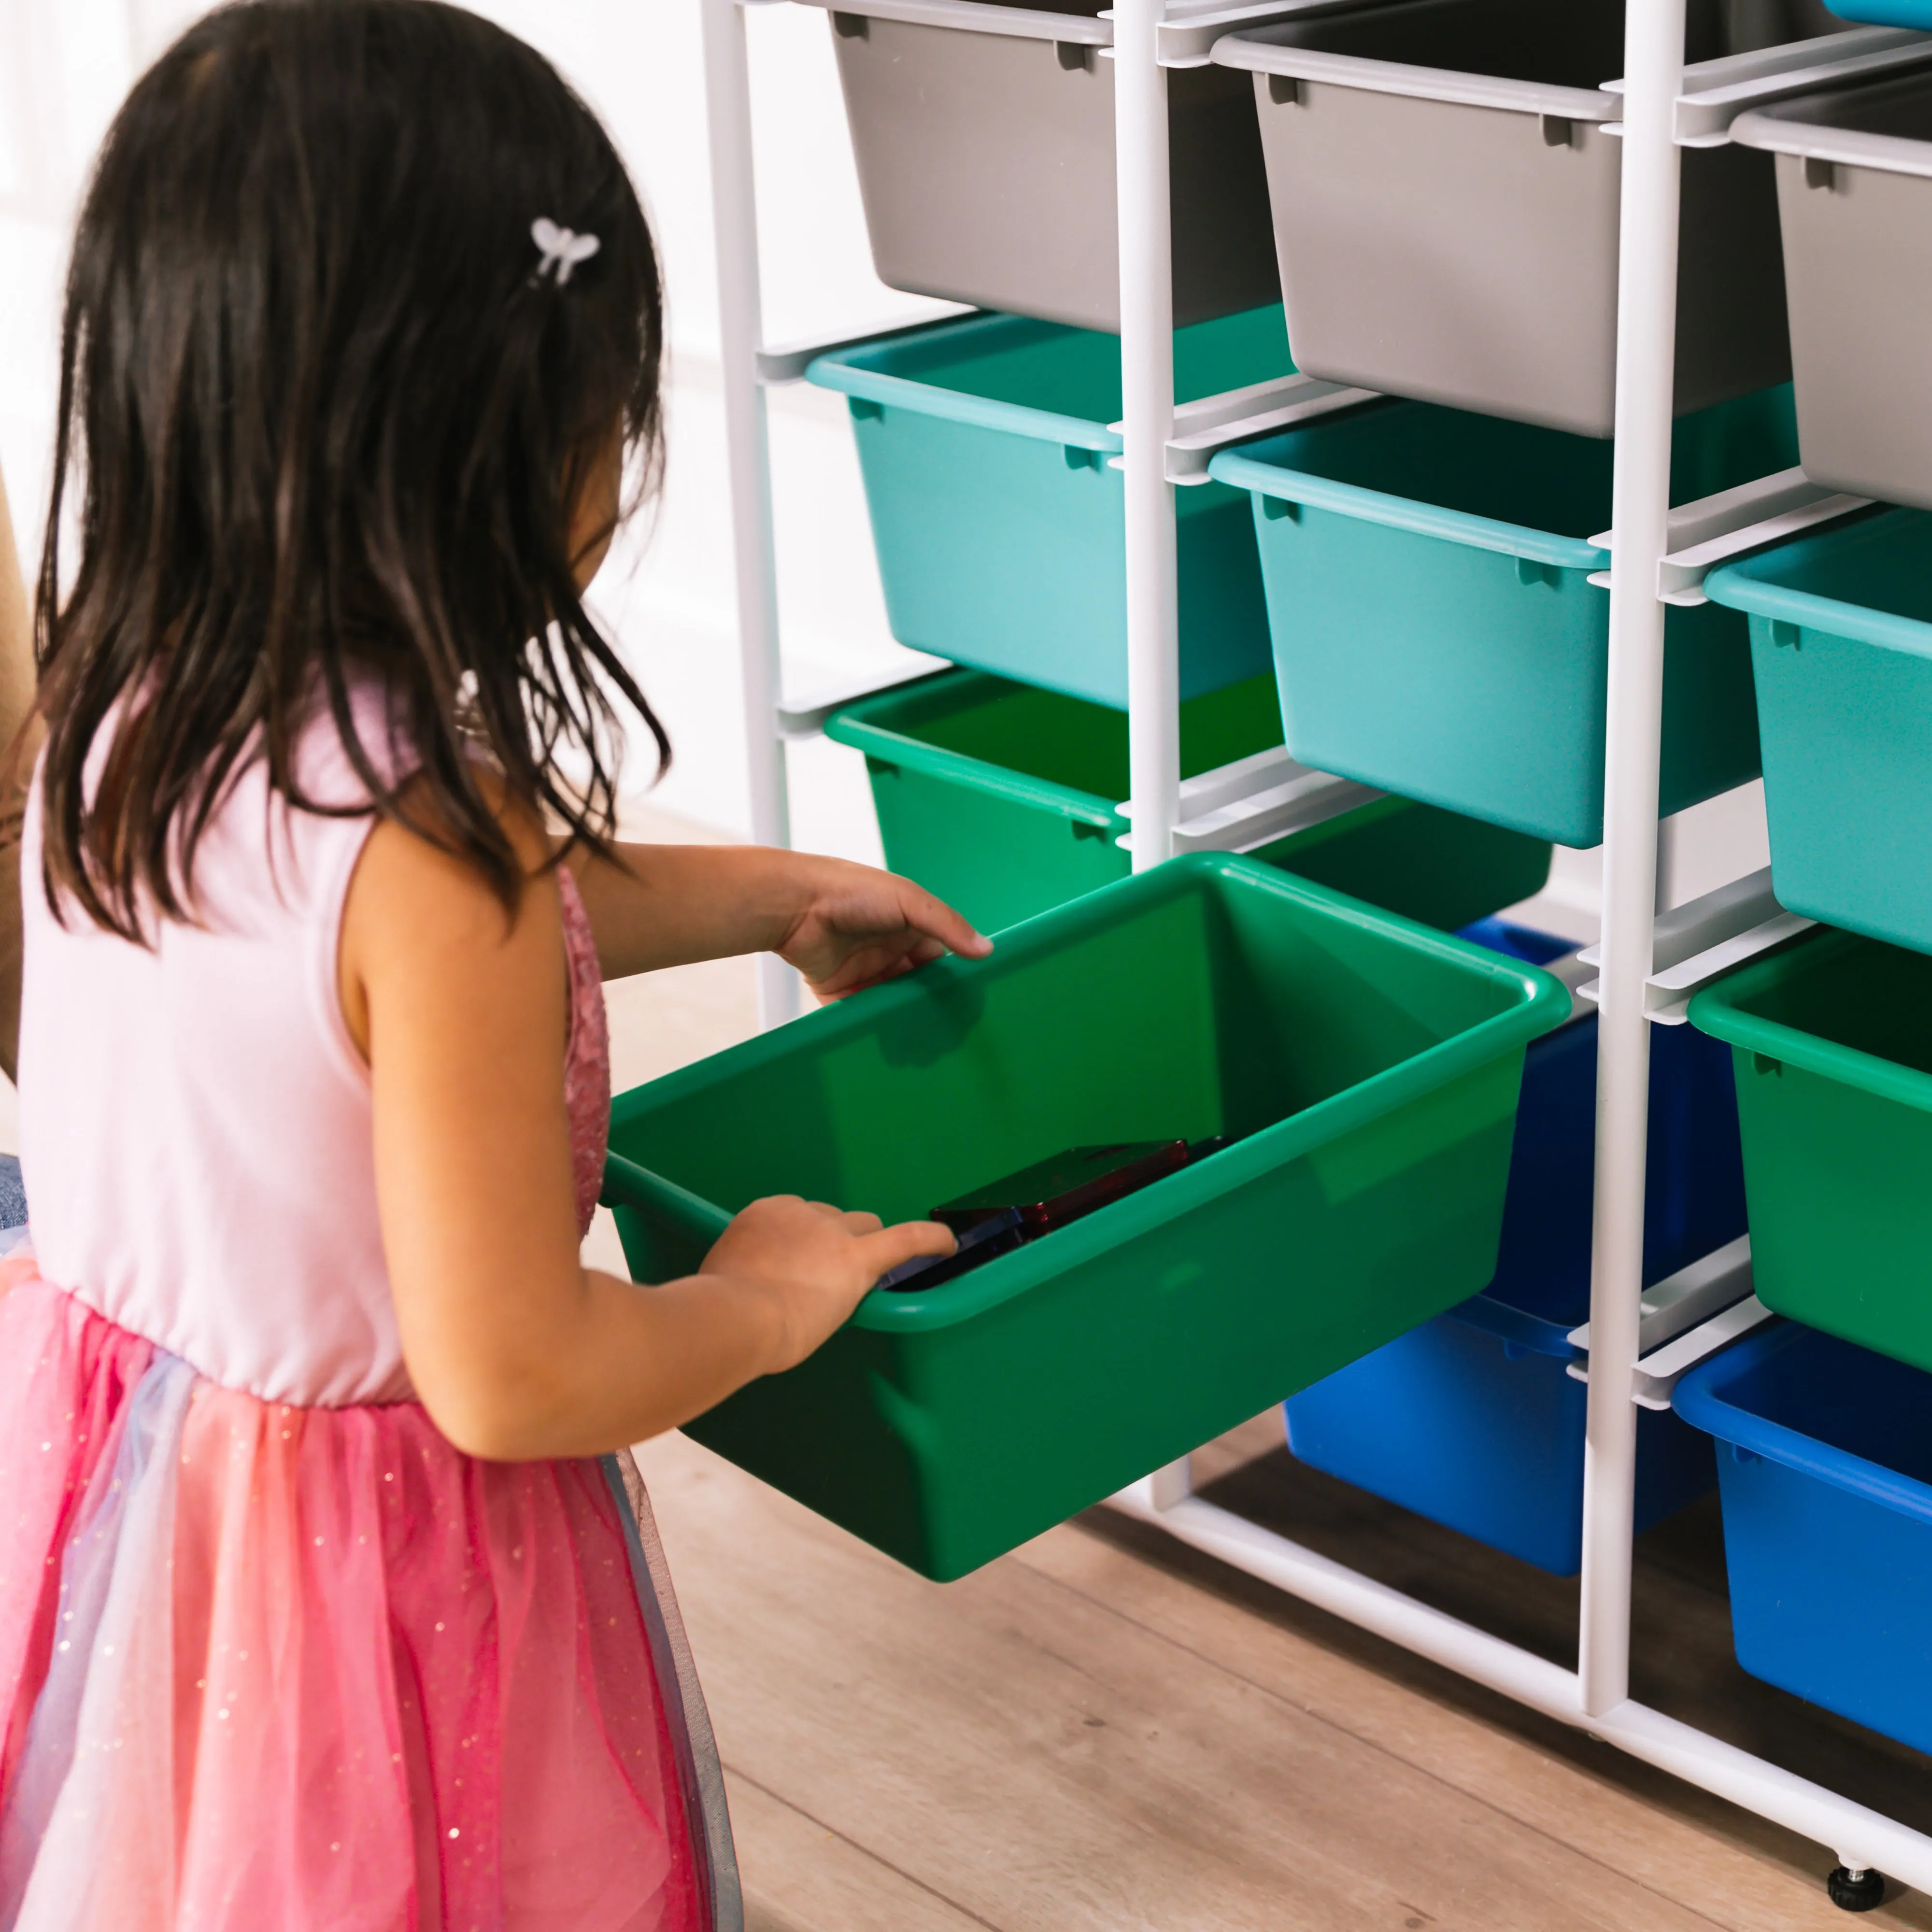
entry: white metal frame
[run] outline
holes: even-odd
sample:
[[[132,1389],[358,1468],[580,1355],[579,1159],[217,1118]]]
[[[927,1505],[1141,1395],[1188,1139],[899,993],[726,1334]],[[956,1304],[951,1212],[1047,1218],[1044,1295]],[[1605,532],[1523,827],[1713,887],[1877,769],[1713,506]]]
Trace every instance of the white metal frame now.
[[[1602,944],[1582,956],[1600,977],[1577,989],[1600,1010],[1594,1265],[1585,1375],[1588,1393],[1579,1666],[1568,1671],[1193,1496],[1185,1458],[1115,1497],[1114,1505],[1224,1562],[1816,1841],[1856,1876],[1872,1868],[1932,1891],[1932,1839],[1629,1698],[1635,1430],[1640,1406],[1664,1406],[1678,1373],[1767,1318],[1750,1291],[1748,1244],[1736,1244],[1646,1293],[1642,1278],[1650,1024],[1678,1022],[1694,986],[1804,928],[1771,899],[1767,875],[1738,881],[1660,918],[1656,901],[1664,626],[1666,604],[1701,602],[1702,574],[1725,557],[1861,506],[1788,472],[1672,512],[1669,500],[1681,146],[1716,144],[1748,106],[1863,66],[1878,71],[1932,56],[1932,39],[1879,32],[1840,37],[1834,68],[1791,54],[1726,65],[1724,87],[1685,86],[1685,0],[1629,0],[1619,131],[1624,143],[1612,538],[1598,539],[1610,550],[1610,628]],[[1305,378],[1177,410],[1174,404],[1166,65],[1198,64],[1217,36],[1264,16],[1264,4],[1118,0],[1113,10],[1121,296],[1130,704],[1133,864],[1143,870],[1183,848],[1241,849],[1259,825],[1276,836],[1282,811],[1339,809],[1362,789],[1267,756],[1182,785],[1179,772],[1174,488],[1199,481],[1210,446],[1365,398]],[[782,844],[787,831],[782,739],[818,722],[782,710],[763,382],[796,376],[801,354],[762,350],[743,7],[760,0],[703,0],[748,740],[757,836]],[[767,1024],[793,1010],[796,988],[782,968],[760,982]]]

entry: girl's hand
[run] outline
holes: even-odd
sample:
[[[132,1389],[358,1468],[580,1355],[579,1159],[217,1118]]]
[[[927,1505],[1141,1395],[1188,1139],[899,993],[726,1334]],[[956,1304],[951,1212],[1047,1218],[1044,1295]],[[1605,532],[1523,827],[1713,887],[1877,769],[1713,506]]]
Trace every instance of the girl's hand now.
[[[766,1372],[778,1372],[804,1360],[838,1330],[881,1276],[916,1256],[949,1256],[956,1246],[952,1232],[936,1222],[913,1222],[886,1228],[874,1214],[843,1211],[828,1204],[787,1195],[755,1201],[734,1217],[702,1263],[700,1276],[722,1276],[765,1293],[774,1314],[774,1353]]]
[[[976,932],[958,913],[908,880],[872,868],[832,859],[812,858],[799,860],[806,902],[774,950],[800,972],[820,1001],[831,1001],[904,974],[950,952],[973,959],[992,952],[992,942]]]

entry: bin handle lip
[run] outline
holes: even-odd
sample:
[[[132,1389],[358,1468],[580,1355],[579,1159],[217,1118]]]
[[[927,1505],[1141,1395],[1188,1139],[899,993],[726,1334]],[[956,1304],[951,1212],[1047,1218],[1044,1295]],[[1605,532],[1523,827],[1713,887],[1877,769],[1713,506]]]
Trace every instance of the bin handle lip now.
[[[1672,1394],[1672,1408],[1691,1426],[1771,1462],[1921,1520],[1932,1522],[1932,1485],[1742,1408],[1711,1387],[1714,1380],[1733,1375],[1802,1339],[1807,1332],[1803,1328],[1782,1321],[1688,1373]]]
[[[1922,1112],[1932,1112],[1932,1074],[1744,1010],[1738,1002],[1755,995],[1786,975],[1794,958],[1807,957],[1823,963],[1835,954],[1869,942],[1849,932],[1826,929],[1808,936],[1800,944],[1752,963],[1694,994],[1688,1010],[1688,1019],[1698,1030],[1732,1046]]]
[[[1025,405],[999,401],[864,367],[854,358],[868,352],[860,349],[815,358],[804,372],[808,382],[862,400],[900,408],[922,416],[992,429],[1042,442],[1111,454],[1119,454],[1125,447],[1120,434],[1102,424]],[[962,332],[1004,324],[1008,317],[975,318],[938,326]]]
[[[1556,567],[1588,572],[1604,570],[1610,562],[1610,552],[1586,541],[1467,513],[1261,460],[1252,454],[1236,449],[1217,454],[1208,465],[1210,477],[1252,494],[1338,512],[1357,519]]]
[[[1604,88],[1584,88],[1402,63],[1281,43],[1270,35],[1298,31],[1293,24],[1226,36],[1214,44],[1210,57],[1216,64],[1371,92],[1585,122],[1618,123],[1624,115],[1620,95]]]
[[[802,0],[802,3],[834,12],[984,34],[1111,48],[1114,44],[1112,20],[988,4],[984,0]]]
[[[686,1223],[710,1244],[722,1234],[731,1216],[712,1203],[662,1175],[613,1150],[607,1149],[603,1185],[599,1196],[600,1204],[613,1207],[637,1204],[624,1193],[613,1192],[613,1181],[622,1184],[630,1194],[652,1198],[654,1206]]]
[[[1813,94],[1745,112],[1730,124],[1730,139],[1738,145],[1776,154],[1916,177],[1932,177],[1932,142],[1828,125],[1808,118],[1840,97],[1837,91]],[[1923,73],[1915,73],[1891,84],[1900,86],[1925,83]]]
[[[1796,546],[1787,547],[1724,566],[1705,579],[1705,593],[1712,601],[1761,618],[1797,624],[1803,628],[1918,658],[1932,658],[1932,623],[1778,584],[1754,566],[1789,558]],[[1828,538],[1809,538],[1811,543],[1824,544]]]
[[[1048,1243],[1029,1244],[931,1291],[868,1294],[852,1318],[852,1325],[875,1332],[928,1332],[971,1320],[1072,1267],[1132,1240],[1174,1218],[1174,1203],[1200,1207],[1498,1058],[1559,1025],[1570,1012],[1570,992],[1550,974],[1252,860],[1221,854],[1183,855],[1112,890],[1160,900],[1182,892],[1202,876],[1232,876],[1278,896],[1313,904],[1355,926],[1398,929],[1405,938],[1473,974],[1516,989],[1519,1002],[1348,1088],[1288,1115],[1193,1167],[1182,1169],[1057,1232]],[[1053,939],[1057,928],[1077,914],[1077,904],[1052,909],[1001,934],[998,951],[987,962],[940,960],[866,994],[872,1013],[926,997],[921,986],[1012,965]],[[721,1232],[729,1217],[720,1208],[620,1155],[608,1170],[649,1198],[664,1192],[674,1212]],[[703,1061],[617,1096],[611,1110],[614,1130],[698,1087],[705,1079]],[[857,1009],[842,1002],[790,1022],[787,1027],[864,1025],[849,1017]],[[754,1063],[770,1049],[766,1034],[712,1057]]]
[[[868,722],[846,710],[827,720],[826,736],[880,759],[932,776],[966,782],[977,791],[993,794],[1008,801],[1050,811],[1062,817],[1118,832],[1126,832],[1128,824],[1108,801],[1093,794],[916,739]]]

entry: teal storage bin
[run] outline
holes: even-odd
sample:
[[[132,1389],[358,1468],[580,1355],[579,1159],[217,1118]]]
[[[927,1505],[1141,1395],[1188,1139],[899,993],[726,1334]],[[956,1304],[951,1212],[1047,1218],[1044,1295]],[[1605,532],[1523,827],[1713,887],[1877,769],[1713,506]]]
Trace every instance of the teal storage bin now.
[[[964,664],[1124,710],[1127,700],[1124,476],[1108,463],[1124,447],[1115,424],[1123,411],[1118,338],[1042,322],[987,314],[820,356],[807,370],[808,380],[848,395],[890,622],[900,642]],[[1177,490],[1181,696],[1190,698],[1269,670],[1268,617],[1250,514],[1241,494],[1212,483]],[[1279,304],[1192,326],[1174,335],[1176,399],[1190,400],[1292,373],[1282,310]]]
[[[976,671],[955,670],[872,697],[832,716],[826,734],[865,753],[887,865],[952,904],[983,932],[997,932],[1129,875],[1131,858],[1116,842],[1129,824],[1117,808],[1128,788],[1128,722],[1119,711]],[[1411,801],[1385,796],[1259,848],[1253,857],[1432,926],[1453,931],[1542,890],[1552,861],[1548,843]],[[1187,778],[1280,745],[1282,728],[1271,675],[1186,700],[1180,711],[1181,767]]]
[[[1613,444],[1420,403],[1385,400],[1216,456],[1210,474],[1252,494],[1288,749],[1302,763],[1570,847],[1594,847],[1602,837],[1608,662],[1609,592],[1588,580],[1610,560],[1589,538],[1610,524]],[[1756,777],[1760,758],[1747,626],[1734,613],[1708,604],[1667,613],[1660,812],[1671,814]],[[1672,502],[1692,502],[1797,462],[1791,392],[1785,385],[1680,418],[1674,432]]]
[[[1903,509],[1876,514],[1724,567],[1706,580],[1713,602],[1749,614],[1774,892],[1790,910],[1922,952],[1932,952],[1932,513]]]

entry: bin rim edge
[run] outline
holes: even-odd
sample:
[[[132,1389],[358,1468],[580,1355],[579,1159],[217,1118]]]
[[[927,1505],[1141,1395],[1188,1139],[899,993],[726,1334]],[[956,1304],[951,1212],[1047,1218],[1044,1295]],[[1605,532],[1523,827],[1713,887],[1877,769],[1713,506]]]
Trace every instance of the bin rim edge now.
[[[1114,832],[1125,832],[1130,823],[1102,796],[1030,775],[992,761],[931,744],[867,720],[854,707],[834,713],[825,723],[824,736],[883,763],[904,767],[926,776],[968,783],[975,790]]]
[[[1352,484],[1262,460],[1238,448],[1218,454],[1209,464],[1210,478],[1251,494],[1330,511],[1365,521],[1559,568],[1594,573],[1609,567],[1610,552],[1586,541],[1454,510],[1418,499]]]
[[[1698,992],[1689,1004],[1686,1017],[1698,1030],[1733,1046],[1920,1111],[1932,1112],[1932,1074],[1779,1021],[1743,1011],[1737,1002],[1757,995],[1790,970],[1792,961],[1809,958],[1820,963],[1839,952],[1862,945],[1888,944],[1840,928],[1822,926]]]
[[[1454,961],[1461,969],[1517,990],[1514,1004],[1348,1088],[1288,1115],[1195,1166],[1184,1169],[933,1291],[868,1294],[852,1318],[852,1324],[874,1331],[912,1334],[940,1330],[970,1320],[1064,1272],[1273,1172],[1514,1050],[1560,1024],[1572,1010],[1570,992],[1550,974],[1257,862],[1222,854],[1186,854],[1101,892],[1166,896],[1202,874],[1233,875],[1276,896],[1316,904],[1357,926],[1394,931],[1414,949]],[[613,1101],[613,1126],[644,1109],[640,1096],[676,1097],[680,1090],[699,1088],[703,1070],[730,1057],[754,1060],[772,1052],[771,1042],[795,1026],[830,1023],[850,1029],[868,1023],[856,1006],[841,1002],[628,1090]],[[954,976],[990,968],[998,952],[986,962],[943,959],[868,993],[872,1011],[920,997],[914,980],[928,974]],[[1000,936],[1006,958],[1052,942],[1054,928],[1101,893],[1043,912]],[[702,1198],[622,1156],[626,1172],[606,1167],[606,1186],[622,1205],[623,1184],[635,1174],[692,1203]],[[721,1229],[728,1214],[706,1202]]]
[[[815,357],[806,367],[804,380],[815,386],[843,394],[848,398],[903,410],[912,414],[1014,435],[1029,440],[1102,454],[1119,454],[1125,448],[1120,433],[1090,419],[971,394],[945,386],[865,367],[852,359],[869,352],[878,345],[862,344]],[[967,334],[1000,330],[1064,329],[1065,325],[1036,323],[1028,318],[983,314],[937,322],[932,332]],[[899,343],[932,339],[922,334],[896,338]]]
[[[1801,539],[1724,566],[1706,578],[1703,588],[1710,600],[1763,621],[1792,623],[1820,636],[1833,637],[1912,657],[1932,659],[1932,623],[1773,581],[1752,566],[1792,560],[1801,548],[1823,547],[1852,527],[1868,526],[1880,519],[1868,519],[1863,524]]]
[[[1782,1318],[1769,1328],[1747,1337],[1687,1372],[1672,1392],[1672,1406],[1686,1423],[1714,1438],[1785,1468],[1923,1521],[1932,1522],[1932,1485],[1757,1414],[1732,1401],[1710,1385],[1727,1375],[1736,1374],[1820,1331]]]

